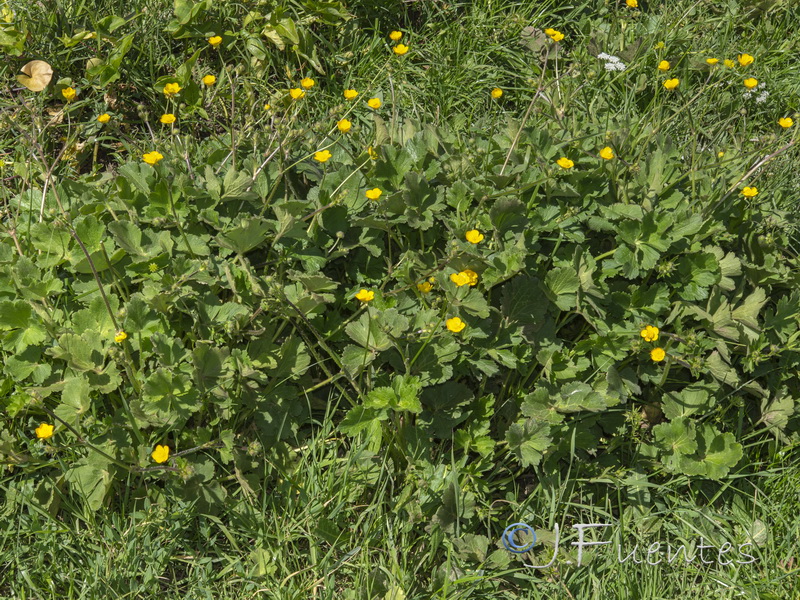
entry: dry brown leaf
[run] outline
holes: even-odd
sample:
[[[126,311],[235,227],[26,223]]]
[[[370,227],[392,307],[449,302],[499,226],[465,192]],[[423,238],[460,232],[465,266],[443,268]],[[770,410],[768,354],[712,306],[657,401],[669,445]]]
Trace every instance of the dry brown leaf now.
[[[44,61],[40,60],[33,60],[24,65],[21,69],[22,74],[17,75],[17,81],[30,90],[35,92],[39,92],[45,89],[52,79],[53,71],[50,65]]]

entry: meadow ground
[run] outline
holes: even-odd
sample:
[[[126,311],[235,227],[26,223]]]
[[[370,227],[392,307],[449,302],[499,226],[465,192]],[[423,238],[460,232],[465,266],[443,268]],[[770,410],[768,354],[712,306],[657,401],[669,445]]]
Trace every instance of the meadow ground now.
[[[355,599],[786,600],[800,597],[800,260],[798,123],[800,119],[800,5],[791,0],[553,1],[119,0],[0,1],[0,45],[4,86],[0,94],[0,458],[0,598],[182,598]]]

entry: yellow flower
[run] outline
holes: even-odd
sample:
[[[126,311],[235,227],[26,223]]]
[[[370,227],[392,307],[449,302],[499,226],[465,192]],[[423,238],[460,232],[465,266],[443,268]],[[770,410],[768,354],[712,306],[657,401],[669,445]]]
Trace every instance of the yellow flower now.
[[[54,426],[46,423],[41,423],[40,426],[35,429],[35,433],[39,439],[46,439],[52,437],[54,428]]]
[[[369,291],[365,289],[361,289],[356,295],[355,298],[365,303],[373,300],[375,295],[374,291]]]
[[[163,90],[164,96],[170,97],[175,95],[179,93],[182,88],[178,83],[169,83],[164,86]]]
[[[478,244],[484,239],[484,235],[476,229],[465,232],[465,237],[467,241],[473,244]]]
[[[154,461],[158,463],[163,463],[167,461],[169,457],[170,451],[168,446],[164,445],[157,445],[151,455]]]
[[[300,83],[301,86],[306,89],[309,89],[315,85],[315,81],[311,78],[307,77],[303,79],[302,79]]]
[[[604,147],[599,153],[600,157],[606,160],[610,160],[614,158],[614,154],[612,149],[609,147]]]
[[[372,146],[369,146],[367,150],[370,159],[374,161],[378,159],[379,157],[377,153],[373,148]]]
[[[710,65],[714,65],[718,63],[719,61],[719,59],[715,58],[707,58],[706,61],[706,63]]]
[[[469,269],[465,269],[462,273],[468,277],[468,282],[469,286],[475,286],[478,281],[478,277],[479,277],[477,273]]]
[[[203,84],[207,85],[205,86],[210,86],[215,84],[216,82],[216,77],[210,74],[205,76],[202,79]]]
[[[305,94],[305,93],[302,89],[298,88],[293,88],[289,90],[290,96],[295,100],[302,98]]]
[[[564,34],[560,32],[556,31],[550,36],[553,41],[558,42],[564,39]]]
[[[659,41],[654,47],[654,49],[662,49],[665,47],[665,43],[663,41]]]
[[[742,189],[741,193],[746,197],[750,198],[755,197],[758,193],[758,189],[755,187],[746,187]]]
[[[266,111],[271,109],[271,105],[267,103],[267,104],[264,105],[264,110]]]
[[[638,0],[626,0],[627,7],[636,8],[638,7]]]
[[[160,122],[163,124],[171,124],[175,122],[176,118],[174,114],[168,114],[163,114],[160,118]]]
[[[792,127],[793,123],[792,119],[788,117],[784,118],[782,118],[778,120],[778,124],[783,128],[788,128]]]
[[[62,95],[68,102],[74,100],[76,96],[77,95],[75,90],[71,87],[67,87],[61,90]]]
[[[369,107],[373,109],[376,109],[380,108],[381,104],[382,104],[379,98],[370,98],[367,103]]]
[[[151,152],[143,155],[143,161],[152,166],[156,164],[156,163],[164,158],[163,155],[156,151]]]
[[[452,332],[457,333],[461,331],[466,327],[466,323],[461,320],[461,319],[457,317],[453,317],[453,318],[446,320],[446,328]]]
[[[724,59],[724,65],[727,67],[732,68],[735,66],[735,62],[733,60],[729,59]]]
[[[719,151],[718,154],[718,158],[720,158],[724,157],[724,151]]]
[[[672,79],[665,80],[663,84],[666,89],[671,90],[677,88],[679,84],[679,79],[677,78],[672,78]]]
[[[115,336],[114,338],[115,342],[120,343],[124,341],[128,337],[126,333],[122,330],[120,330]]]
[[[456,286],[460,287],[469,284],[471,278],[464,271],[459,273],[454,273],[449,276],[451,280]]]
[[[740,65],[742,66],[746,66],[750,64],[754,61],[754,57],[750,55],[745,53],[738,56],[737,59]]]
[[[417,288],[420,292],[425,293],[429,293],[432,289],[432,283],[431,283],[427,281],[417,284]]]
[[[104,124],[109,122],[111,118],[111,116],[107,113],[105,113],[97,117],[97,121]]]
[[[398,31],[392,31],[389,35],[390,39],[395,42],[400,40],[402,37],[402,32]]]
[[[554,29],[552,28],[548,28],[544,30],[544,31],[546,35],[551,36],[553,35],[558,32]]]
[[[318,161],[323,163],[330,159],[332,155],[331,155],[330,151],[326,149],[327,150],[319,151],[315,152],[314,158]]]
[[[573,167],[575,163],[571,160],[565,157],[561,157],[556,161],[558,165],[564,169],[569,169]]]
[[[757,86],[758,84],[758,80],[754,78],[750,77],[751,78],[746,78],[743,82],[745,86],[749,89],[751,89]]]
[[[222,42],[223,41],[221,36],[215,36],[208,38],[208,42],[213,48],[217,48]]]
[[[365,193],[367,198],[371,200],[376,201],[379,199],[382,194],[382,190],[378,188],[374,188],[370,190],[367,190]]]
[[[499,88],[494,88],[491,92],[491,94],[492,98],[497,99],[501,98],[503,94],[503,91]]]
[[[666,71],[670,69],[671,66],[669,62],[665,60],[661,60],[663,61],[660,61],[657,68],[662,71]]]
[[[395,54],[399,55],[403,55],[408,52],[409,49],[407,45],[401,44],[396,45],[393,50]]]
[[[348,100],[352,100],[356,98],[358,94],[357,90],[351,89],[346,89],[344,92],[344,98]]]
[[[643,329],[640,332],[641,337],[648,342],[652,342],[657,340],[659,336],[659,329],[656,327],[648,325]]]
[[[345,133],[349,132],[352,126],[352,124],[349,120],[345,119],[343,119],[337,122],[337,126],[340,132]]]
[[[658,347],[651,350],[650,355],[651,359],[656,362],[659,362],[665,359],[666,354],[663,348]]]

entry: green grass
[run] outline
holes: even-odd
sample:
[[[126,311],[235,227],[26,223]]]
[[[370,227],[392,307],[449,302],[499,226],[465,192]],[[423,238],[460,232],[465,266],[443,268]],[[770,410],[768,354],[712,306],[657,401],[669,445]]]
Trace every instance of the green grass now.
[[[492,1],[348,2],[354,18],[334,27],[319,22],[306,27],[326,74],[297,56],[266,44],[267,58],[255,62],[238,40],[227,53],[204,53],[195,70],[218,76],[202,115],[168,103],[153,82],[176,71],[205,38],[173,39],[162,31],[173,15],[171,4],[158,0],[55,1],[43,15],[39,4],[9,3],[32,27],[23,57],[9,57],[2,69],[9,84],[0,94],[0,154],[4,159],[3,236],[27,235],[11,218],[25,201],[37,207],[51,166],[58,182],[118,173],[121,163],[157,147],[187,160],[194,175],[203,175],[205,164],[261,162],[278,146],[276,161],[289,174],[284,199],[305,188],[299,174],[287,168],[324,141],[338,119],[349,114],[363,149],[381,137],[401,145],[416,124],[439,125],[452,136],[451,159],[465,180],[491,171],[494,138],[514,142],[507,155],[510,170],[544,160],[532,153],[536,132],[519,138],[520,125],[561,135],[553,142],[576,160],[591,158],[607,142],[630,151],[614,168],[628,185],[618,192],[627,203],[650,202],[651,197],[633,197],[640,160],[661,149],[667,136],[681,152],[688,192],[699,199],[717,189],[735,190],[746,172],[758,167],[748,184],[767,190],[770,213],[753,227],[799,266],[797,129],[780,131],[776,119],[800,112],[798,7],[791,0],[651,3],[638,13],[618,2]],[[297,402],[309,407],[310,420],[270,448],[244,445],[233,464],[214,448],[198,452],[216,474],[217,486],[195,486],[198,471],[129,473],[117,494],[95,512],[46,465],[66,465],[80,457],[78,445],[53,451],[29,437],[35,415],[12,415],[4,397],[0,451],[5,467],[0,480],[0,598],[231,598],[383,600],[516,598],[590,600],[730,599],[787,600],[800,593],[800,461],[796,417],[780,439],[742,421],[745,408],[734,399],[724,411],[744,445],[745,459],[720,482],[651,470],[654,457],[638,454],[649,424],[640,404],[617,405],[608,413],[618,426],[617,450],[589,456],[568,443],[556,468],[522,467],[508,455],[463,454],[450,440],[398,439],[411,429],[391,426],[391,443],[376,448],[367,436],[345,437],[337,427],[347,403],[337,389],[314,380]],[[576,552],[562,552],[552,569],[530,570],[501,546],[503,528],[517,521],[529,522],[544,537],[558,523],[564,544],[575,540],[572,523],[611,522],[625,549],[661,541],[754,543],[755,564],[729,566],[619,564],[611,547],[586,551],[587,565],[575,567]],[[11,79],[18,67],[34,57],[49,60],[59,78],[81,79],[86,61],[99,52],[92,42],[66,48],[61,41],[112,13],[132,19],[123,31],[137,40],[106,94],[82,95],[74,117],[57,115],[52,96],[23,96]],[[499,399],[493,413],[502,421],[505,402],[533,390],[532,369],[528,376],[510,373],[502,385],[487,384]],[[521,41],[528,26],[558,28],[566,34],[562,51],[532,49]],[[246,14],[265,5],[220,2],[214,13],[223,30],[239,32]],[[744,71],[766,82],[770,98],[762,104],[742,98]],[[379,119],[342,99],[345,87],[358,88],[360,103],[375,95],[384,100]],[[284,108],[284,91],[307,75],[318,83],[299,104]],[[704,64],[705,57],[732,58],[744,51],[758,58],[748,71]],[[401,28],[411,49],[406,61],[392,55],[386,34]],[[671,61],[669,76],[682,79],[677,94],[663,89],[656,65],[661,58]],[[597,52],[625,55],[626,72],[605,72]],[[96,116],[107,110],[115,113],[113,129],[92,131]],[[237,422],[237,443],[253,443],[255,425]],[[169,108],[181,116],[174,133],[157,121]],[[181,499],[177,489],[194,484],[198,501]],[[552,550],[540,546],[528,560],[548,561]],[[303,16],[302,2],[286,1],[287,14]],[[702,205],[705,212],[728,210],[725,197],[718,205]],[[488,96],[494,86],[505,90],[500,102]],[[580,320],[574,324],[576,340],[586,328]],[[765,267],[754,261],[744,267],[756,272]]]

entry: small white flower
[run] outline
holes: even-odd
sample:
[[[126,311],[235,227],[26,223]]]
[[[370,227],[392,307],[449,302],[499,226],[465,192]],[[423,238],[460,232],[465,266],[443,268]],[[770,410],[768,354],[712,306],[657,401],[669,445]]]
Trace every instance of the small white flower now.
[[[606,53],[603,52],[598,55],[597,58],[603,60],[607,60],[611,59],[611,56]]]

